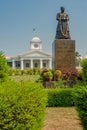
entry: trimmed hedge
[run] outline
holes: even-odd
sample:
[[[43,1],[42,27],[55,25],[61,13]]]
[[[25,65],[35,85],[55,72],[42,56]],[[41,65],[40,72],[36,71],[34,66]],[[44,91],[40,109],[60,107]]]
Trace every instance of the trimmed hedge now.
[[[73,93],[73,89],[70,89],[66,88],[68,89],[53,89],[47,90],[48,96],[48,105],[46,106],[51,107],[69,107],[74,106],[73,98],[72,91]]]
[[[83,59],[81,62],[82,72],[82,76],[84,83],[85,81],[87,85],[87,59]]]
[[[0,84],[0,129],[3,130],[41,130],[42,125],[43,121],[44,113],[46,105],[46,102],[47,98],[46,93],[43,88],[39,85],[35,83],[33,84],[28,83],[24,83],[21,85],[13,81],[11,81],[7,83]]]
[[[81,120],[82,124],[84,128],[84,130],[87,130],[87,85],[85,84],[78,84],[77,86],[76,84],[74,91],[73,90],[74,94],[73,92],[74,98],[74,100],[76,108],[79,114],[79,116]]]
[[[37,68],[31,69],[31,68],[23,70],[18,70],[10,68],[9,70],[9,74],[10,76],[17,75],[40,75],[41,69]]]

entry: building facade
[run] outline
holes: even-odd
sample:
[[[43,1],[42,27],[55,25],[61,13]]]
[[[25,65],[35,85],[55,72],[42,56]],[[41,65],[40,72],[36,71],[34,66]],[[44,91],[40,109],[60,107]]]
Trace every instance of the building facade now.
[[[43,51],[42,48],[42,42],[39,37],[33,37],[31,41],[30,42],[30,51],[26,52],[27,53],[20,54],[14,57],[12,57],[7,60],[10,67],[12,67],[14,69],[18,69],[22,70],[32,68],[32,69],[35,68],[41,68],[39,69],[45,68],[52,69],[52,55],[47,52]]]

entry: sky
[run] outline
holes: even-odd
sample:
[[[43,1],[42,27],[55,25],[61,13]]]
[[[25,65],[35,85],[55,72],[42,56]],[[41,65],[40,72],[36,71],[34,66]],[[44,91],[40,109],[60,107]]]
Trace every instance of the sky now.
[[[73,40],[75,40],[76,47],[76,51],[77,51],[83,56],[87,56],[87,0],[41,0],[0,0],[0,51],[2,50],[6,56],[15,56],[22,53],[26,52],[30,50],[30,43],[31,39],[35,36],[37,36],[42,40],[42,44],[43,50],[47,52],[52,53],[52,44],[55,38],[57,24],[56,17],[57,13],[60,12],[60,7],[63,6],[65,7],[65,12],[68,13],[69,17],[69,26],[71,38]],[[35,28],[35,31],[32,30]]]

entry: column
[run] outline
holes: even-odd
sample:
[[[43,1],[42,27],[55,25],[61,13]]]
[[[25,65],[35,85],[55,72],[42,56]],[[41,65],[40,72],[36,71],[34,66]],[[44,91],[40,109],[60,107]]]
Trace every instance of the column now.
[[[33,68],[33,59],[31,59],[31,68]]]
[[[49,69],[52,69],[52,61],[53,60],[49,59]]]
[[[23,58],[22,60],[21,58],[21,70],[24,70]]]
[[[40,59],[40,69],[44,68],[43,67],[43,61],[44,60]]]
[[[15,62],[13,58],[12,63],[12,68],[15,69]]]

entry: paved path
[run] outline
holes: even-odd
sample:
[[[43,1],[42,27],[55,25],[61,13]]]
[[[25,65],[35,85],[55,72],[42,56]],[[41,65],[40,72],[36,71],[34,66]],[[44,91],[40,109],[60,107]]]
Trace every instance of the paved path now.
[[[41,130],[83,130],[81,124],[80,126],[80,121],[77,115],[77,113],[75,109],[76,108],[47,108],[46,113],[44,124],[43,129]]]

